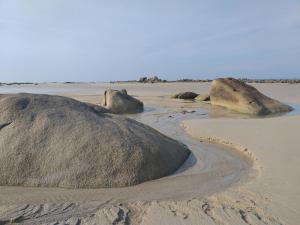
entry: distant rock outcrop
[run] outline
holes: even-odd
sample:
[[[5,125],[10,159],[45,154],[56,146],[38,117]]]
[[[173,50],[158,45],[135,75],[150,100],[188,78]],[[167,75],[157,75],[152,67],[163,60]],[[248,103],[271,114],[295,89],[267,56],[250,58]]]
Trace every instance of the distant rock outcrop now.
[[[117,187],[133,185],[146,181],[162,177],[173,173],[187,158],[190,152],[184,145],[158,132],[150,127],[125,117],[107,113],[107,109],[97,106],[83,103],[66,97],[30,94],[13,94],[11,95],[0,95],[0,185],[82,188]]]
[[[144,83],[142,82],[147,82],[147,77],[141,77],[138,79],[138,82]]]
[[[113,113],[118,114],[125,114],[138,113],[143,112],[143,102],[127,94],[127,91],[124,89],[120,91],[118,90],[114,90],[110,89],[105,91],[104,96],[103,102],[103,106],[109,110]]]
[[[172,96],[173,98],[184,99],[194,99],[199,95],[193,92],[181,92],[183,93],[174,94],[176,95]]]
[[[232,78],[220,78],[213,81],[211,85],[210,92],[210,100],[212,105],[217,105],[225,107],[229,109],[237,111],[243,113],[251,114],[262,115],[273,113],[287,112],[293,109],[289,106],[266,96],[261,93],[255,88],[239,80]]]
[[[153,76],[148,78],[146,77],[140,77],[137,81],[141,83],[153,83],[166,82],[166,80],[163,80],[157,77],[157,76]]]

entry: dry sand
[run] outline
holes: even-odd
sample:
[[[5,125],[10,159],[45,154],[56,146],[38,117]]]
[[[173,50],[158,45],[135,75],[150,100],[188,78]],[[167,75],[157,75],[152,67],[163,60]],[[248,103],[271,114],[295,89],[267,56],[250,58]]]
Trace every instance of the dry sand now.
[[[240,224],[300,224],[299,198],[300,194],[299,184],[300,154],[299,150],[300,116],[289,116],[260,119],[254,119],[204,104],[180,100],[174,100],[169,98],[172,94],[183,91],[194,91],[201,94],[207,92],[209,84],[190,83],[158,84],[127,84],[55,84],[29,85],[5,88],[0,87],[0,92],[9,92],[24,91],[53,93],[71,97],[84,101],[95,103],[100,103],[102,94],[107,87],[116,88],[126,88],[132,94],[143,101],[148,108],[149,112],[134,118],[157,128],[163,132],[188,144],[194,154],[180,171],[172,176],[142,184],[131,188],[121,189],[111,189],[83,190],[7,187],[0,187],[0,223],[5,224],[11,222],[29,224],[81,224],[219,224],[223,225]],[[254,84],[258,89],[269,96],[290,104],[300,104],[300,85],[280,84]],[[232,145],[236,150],[203,143],[189,138],[179,127],[180,122],[188,133],[197,139],[219,142]],[[205,109],[193,113],[181,114],[182,110],[197,109],[201,107]],[[151,111],[151,107],[159,107],[159,110]],[[247,119],[227,118],[232,117],[244,117]]]
[[[298,224],[300,221],[300,189],[298,188],[300,184],[300,175],[299,170],[300,162],[299,151],[300,142],[299,138],[300,124],[300,116],[292,116],[288,117],[261,119],[251,119],[247,120],[243,119],[209,119],[185,121],[183,125],[188,133],[194,137],[202,140],[232,145],[241,150],[253,154],[257,161],[255,165],[259,170],[259,176],[248,183],[232,190],[238,193],[250,196],[251,201],[255,202],[255,207],[259,207],[262,212],[262,218],[269,214],[277,218],[283,224]],[[236,194],[231,193],[233,198],[239,199]],[[253,221],[249,218],[249,224],[257,224]],[[229,191],[225,191],[221,196],[226,196]]]

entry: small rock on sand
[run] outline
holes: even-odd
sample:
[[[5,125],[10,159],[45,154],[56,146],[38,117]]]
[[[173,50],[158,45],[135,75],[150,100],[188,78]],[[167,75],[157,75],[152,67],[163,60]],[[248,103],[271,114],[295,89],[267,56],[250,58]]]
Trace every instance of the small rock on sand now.
[[[199,95],[193,92],[183,92],[181,93],[180,93],[173,95],[173,98],[184,99],[194,99]]]
[[[143,102],[127,94],[127,91],[124,89],[120,90],[114,90],[110,89],[105,91],[104,95],[103,106],[109,110],[113,113],[118,114],[125,114],[138,113],[143,112]]]

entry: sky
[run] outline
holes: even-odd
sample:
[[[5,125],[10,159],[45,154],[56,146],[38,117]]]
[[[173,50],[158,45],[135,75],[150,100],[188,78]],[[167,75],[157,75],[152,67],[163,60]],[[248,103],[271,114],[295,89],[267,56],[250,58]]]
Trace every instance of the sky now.
[[[300,78],[300,0],[205,0],[153,0],[149,1],[141,0],[28,0],[0,0],[0,82],[27,82],[100,81],[135,80],[142,76],[156,75],[164,79],[173,80],[185,78],[196,79],[210,79],[223,76],[258,78]]]

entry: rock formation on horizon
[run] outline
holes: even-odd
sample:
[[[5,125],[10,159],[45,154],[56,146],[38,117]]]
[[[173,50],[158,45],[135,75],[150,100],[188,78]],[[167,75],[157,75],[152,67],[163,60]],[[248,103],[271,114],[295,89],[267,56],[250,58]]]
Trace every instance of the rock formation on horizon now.
[[[110,89],[105,91],[104,96],[103,103],[102,105],[106,108],[113,113],[118,114],[127,114],[138,113],[143,112],[143,102],[127,94],[127,93],[126,89],[120,90],[114,90]]]
[[[0,185],[77,188],[121,187],[138,184],[146,181],[166,176],[176,171],[189,155],[189,151],[186,146],[162,134],[150,127],[128,118],[108,113],[106,109],[95,105],[83,103],[69,98],[57,96],[32,94],[12,94],[8,95],[0,95]]]
[[[220,78],[213,81],[210,88],[210,100],[212,105],[216,105],[225,107],[229,109],[237,111],[243,113],[259,115],[264,115],[272,113],[279,113],[291,111],[292,107],[266,96],[258,91],[256,88],[241,81],[233,78]]]
[[[137,81],[137,82],[144,83],[155,83],[166,82],[166,80],[163,80],[156,76],[153,76],[148,78],[146,77],[140,77]]]

